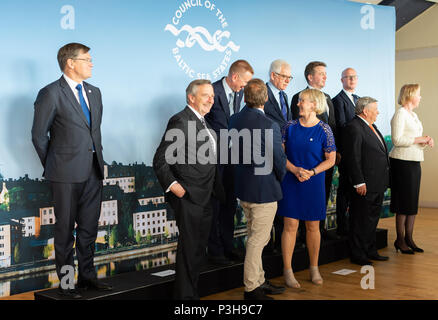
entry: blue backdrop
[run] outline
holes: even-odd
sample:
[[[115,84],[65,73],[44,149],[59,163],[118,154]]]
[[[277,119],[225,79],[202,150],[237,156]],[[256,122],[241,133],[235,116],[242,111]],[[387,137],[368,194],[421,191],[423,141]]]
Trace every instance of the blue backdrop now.
[[[103,93],[104,113],[102,128],[105,161],[116,161],[125,164],[137,162],[150,165],[155,150],[170,115],[181,109],[185,104],[184,90],[193,77],[209,77],[214,81],[225,75],[230,64],[237,59],[246,59],[253,65],[256,77],[268,80],[268,69],[271,61],[280,57],[291,64],[294,78],[286,91],[289,97],[305,87],[304,68],[309,61],[320,60],[327,62],[328,81],[324,90],[333,97],[341,90],[340,73],[347,67],[354,67],[359,74],[358,95],[371,95],[378,99],[381,112],[377,124],[385,135],[390,133],[389,123],[394,104],[394,76],[395,20],[394,8],[354,3],[344,0],[275,0],[270,2],[249,0],[229,1],[182,0],[178,1],[112,0],[31,1],[27,0],[2,0],[0,4],[0,31],[3,44],[0,53],[0,173],[6,178],[15,178],[28,174],[31,178],[41,177],[42,169],[31,144],[30,133],[33,115],[33,103],[39,89],[61,76],[56,59],[57,49],[69,42],[80,42],[90,46],[94,63],[93,76],[89,82],[99,87]]]

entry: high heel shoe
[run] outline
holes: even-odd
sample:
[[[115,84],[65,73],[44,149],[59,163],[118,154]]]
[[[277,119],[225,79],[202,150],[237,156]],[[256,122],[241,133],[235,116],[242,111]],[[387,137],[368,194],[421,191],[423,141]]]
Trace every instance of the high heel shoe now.
[[[289,270],[284,270],[284,277],[286,286],[290,287],[291,288],[299,289],[301,287],[297,280],[295,278],[292,269],[287,269]]]
[[[424,251],[423,249],[416,246],[412,245],[412,243],[411,243],[405,239],[405,241],[408,247],[412,249],[414,252],[418,252],[423,253]]]
[[[407,254],[414,254],[414,251],[410,249],[405,250],[401,249],[399,245],[398,246],[397,241],[395,241],[394,244],[394,246],[396,250],[397,253],[399,249],[402,252],[400,253]]]
[[[310,266],[310,268],[309,269],[312,283],[313,283],[316,285],[321,285],[323,284],[323,280],[319,272],[318,266]]]

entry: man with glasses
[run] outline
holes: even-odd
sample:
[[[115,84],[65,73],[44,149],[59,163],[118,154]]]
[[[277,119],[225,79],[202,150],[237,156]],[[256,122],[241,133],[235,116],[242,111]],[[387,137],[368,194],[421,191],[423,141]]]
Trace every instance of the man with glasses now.
[[[271,63],[269,73],[270,80],[267,84],[268,100],[264,106],[264,111],[266,116],[277,123],[280,129],[283,128],[292,117],[288,102],[288,98],[285,91],[293,77],[291,75],[291,67],[288,62],[278,59]],[[274,253],[281,252],[281,236],[283,228],[283,217],[275,216],[274,223],[273,232],[271,236],[270,241],[265,248],[265,253]]]
[[[316,89],[321,91],[325,86],[327,77],[326,68],[327,67],[325,63],[320,61],[312,61],[306,66],[304,74],[308,84],[307,88]],[[322,121],[329,125],[337,143],[337,136],[335,116],[334,108],[330,96],[323,92],[326,98],[328,108],[327,111],[317,116]],[[333,171],[333,167],[325,171],[326,204],[328,201],[332,183]],[[292,119],[299,119],[299,114],[298,101],[300,92],[299,92],[292,97],[291,105]],[[326,238],[332,235],[328,235],[325,229],[325,221],[322,220],[320,226],[322,238]],[[300,222],[300,235],[299,242],[305,243],[304,232],[304,228]],[[337,158],[336,165],[338,162],[338,156]]]
[[[102,282],[98,282],[93,260],[101,205],[102,183],[104,176],[104,164],[101,141],[102,100],[100,90],[84,81],[92,76],[92,62],[88,47],[78,43],[70,43],[59,49],[57,57],[62,74],[61,78],[40,90],[34,105],[34,115],[32,131],[32,141],[44,169],[44,177],[50,182],[53,196],[56,221],[54,238],[56,270],[60,281],[66,275],[65,266],[70,266],[66,269],[75,270],[73,247],[75,243],[78,266],[78,287],[86,289],[111,290],[111,286]],[[58,293],[69,298],[82,298],[81,294],[74,288],[59,286]],[[76,244],[75,242],[74,231],[76,232]]]
[[[343,152],[342,144],[344,127],[355,117],[355,109],[356,103],[359,98],[360,97],[354,94],[357,85],[358,77],[356,71],[352,68],[346,68],[341,75],[341,80],[343,88],[332,100],[334,107],[338,139],[337,150],[340,155],[340,161],[338,165],[339,177],[339,182],[337,191],[336,206],[337,228],[337,234],[340,236],[344,236],[348,235],[347,211],[350,203],[350,193],[351,187],[348,182],[347,176],[345,170],[345,162],[342,158]]]
[[[233,259],[238,259],[243,258],[233,250],[234,226],[234,216],[236,212],[237,202],[234,190],[234,176],[230,159],[230,152],[228,152],[228,164],[218,164],[218,169],[225,191],[225,203],[220,203],[216,199],[212,199],[213,213],[213,218],[208,247],[208,257],[210,262],[217,265],[229,265],[233,263]],[[227,76],[213,83],[214,95],[214,103],[210,111],[205,118],[216,133],[218,141],[218,146],[221,146],[220,135],[220,130],[228,130],[229,120],[232,115],[239,112],[243,94],[243,90],[246,85],[252,78],[254,71],[250,64],[244,60],[237,60],[231,64],[229,71]],[[222,150],[218,147],[217,160],[221,159],[220,156]],[[228,142],[223,145],[227,146]]]

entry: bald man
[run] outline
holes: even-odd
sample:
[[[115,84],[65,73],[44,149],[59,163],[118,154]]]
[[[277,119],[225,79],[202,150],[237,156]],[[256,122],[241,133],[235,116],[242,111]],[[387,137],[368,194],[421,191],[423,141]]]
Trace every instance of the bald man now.
[[[338,163],[339,177],[339,182],[336,203],[337,227],[337,236],[344,236],[348,234],[348,224],[346,216],[350,201],[349,187],[345,172],[345,161],[342,160],[342,156],[343,150],[341,142],[343,141],[342,136],[344,127],[355,117],[355,111],[356,101],[360,98],[354,93],[358,82],[358,77],[356,71],[352,68],[346,68],[341,75],[341,81],[343,88],[332,100],[334,108],[337,129],[338,135],[337,146],[340,157],[340,162]]]

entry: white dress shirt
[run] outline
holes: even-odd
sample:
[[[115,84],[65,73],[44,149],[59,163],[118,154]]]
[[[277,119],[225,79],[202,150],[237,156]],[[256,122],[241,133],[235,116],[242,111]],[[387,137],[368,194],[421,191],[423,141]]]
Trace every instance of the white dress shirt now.
[[[79,95],[79,93],[76,87],[79,83],[76,82],[64,74],[63,75],[63,76],[66,81],[73,92],[74,95],[79,104],[80,104]],[[85,101],[89,110],[90,110],[90,108],[87,96],[86,91],[84,87],[83,82],[81,82],[82,89],[82,93]]]
[[[354,106],[355,104],[353,96],[354,92],[349,92],[344,89],[343,90],[344,92],[351,101],[353,104]]]

